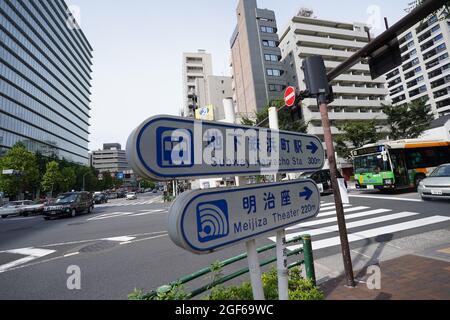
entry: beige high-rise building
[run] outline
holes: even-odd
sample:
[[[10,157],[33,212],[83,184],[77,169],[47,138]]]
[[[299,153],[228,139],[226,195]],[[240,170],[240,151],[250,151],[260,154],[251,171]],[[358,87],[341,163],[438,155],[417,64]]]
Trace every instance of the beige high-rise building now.
[[[332,70],[368,43],[368,26],[360,23],[349,23],[325,20],[315,18],[311,10],[302,9],[297,15],[293,17],[283,32],[280,39],[280,46],[287,77],[287,84],[295,87],[299,90],[305,90],[304,73],[301,67],[304,59],[313,55],[320,55],[324,58],[327,71]],[[330,106],[329,111],[333,135],[342,133],[338,128],[339,124],[351,120],[378,120],[381,127],[387,116],[382,112],[383,104],[389,104],[388,91],[385,86],[385,76],[372,81],[369,66],[366,62],[360,62],[331,82],[333,89],[335,100]],[[321,118],[316,99],[305,99],[303,103],[302,113],[305,121],[309,124],[307,133],[316,135],[323,139],[323,131]]]
[[[180,113],[183,116],[190,117],[194,117],[196,108],[198,107],[198,102],[195,98],[196,88],[196,79],[203,79],[213,74],[212,61],[211,55],[204,50],[199,50],[195,53],[183,53],[183,68],[182,72],[183,92],[183,107]]]
[[[233,98],[238,116],[254,116],[255,112],[263,109],[271,100],[281,98],[286,87],[284,70],[281,61],[281,53],[278,47],[279,42],[279,38],[277,34],[277,25],[274,12],[270,10],[257,8],[257,0],[240,0],[237,9],[237,26],[231,39],[231,65],[233,72],[233,89],[234,93]]]

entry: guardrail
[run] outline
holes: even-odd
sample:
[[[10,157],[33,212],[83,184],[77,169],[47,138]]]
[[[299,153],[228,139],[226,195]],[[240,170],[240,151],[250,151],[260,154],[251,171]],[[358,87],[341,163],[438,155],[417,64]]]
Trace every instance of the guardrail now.
[[[312,251],[311,236],[307,235],[303,235],[286,242],[286,244],[294,244],[300,242],[303,244],[302,248],[291,251],[286,255],[289,257],[303,253],[303,259],[288,265],[288,270],[304,264],[307,279],[312,281],[313,284],[316,285],[315,273],[313,255]],[[210,273],[214,272],[213,267],[206,267],[190,275],[185,276],[179,279],[161,287],[145,295],[145,299],[151,299],[161,294],[168,292],[176,286],[183,285]],[[222,277],[208,284],[194,290],[189,293],[189,298],[191,299],[213,288],[243,275],[249,272],[249,268],[247,267],[234,272],[228,275]],[[247,254],[244,253],[235,257],[219,262],[218,265],[222,268],[243,260],[247,258]],[[271,244],[257,249],[257,253],[259,254],[276,248],[276,244]],[[270,264],[276,262],[277,258],[276,257],[261,262],[260,265],[262,267]]]

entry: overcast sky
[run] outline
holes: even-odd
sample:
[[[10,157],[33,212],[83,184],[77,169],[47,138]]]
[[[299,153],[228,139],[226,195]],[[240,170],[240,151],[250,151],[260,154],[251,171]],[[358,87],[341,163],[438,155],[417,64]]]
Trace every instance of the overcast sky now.
[[[83,30],[94,49],[94,54],[90,149],[95,150],[101,147],[103,143],[119,142],[125,147],[126,140],[133,129],[150,116],[161,114],[177,115],[182,105],[182,53],[204,49],[212,54],[214,74],[219,75],[230,75],[229,64],[229,41],[236,24],[236,7],[239,0],[174,0],[170,1],[138,0],[66,0],[68,5],[79,9],[79,20]],[[404,10],[410,0],[312,0],[303,1],[293,0],[258,0],[259,8],[267,8],[275,11],[279,29],[282,31],[301,6],[313,9],[318,18],[347,22],[364,22],[378,27],[377,34],[384,25],[383,17],[387,16],[391,25],[406,14]]]

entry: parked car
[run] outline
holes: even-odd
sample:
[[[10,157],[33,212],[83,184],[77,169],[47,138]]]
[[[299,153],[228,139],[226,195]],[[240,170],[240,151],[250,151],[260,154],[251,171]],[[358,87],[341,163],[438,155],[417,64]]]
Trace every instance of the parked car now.
[[[300,178],[307,178],[311,179],[317,183],[317,184],[321,184],[323,187],[323,192],[320,194],[329,194],[333,193],[331,181],[331,173],[329,169],[323,169],[325,170],[321,170],[310,172],[306,172],[301,174]],[[338,178],[343,178],[341,174],[338,171]],[[345,184],[347,188],[347,183],[345,183]]]
[[[47,200],[38,200],[34,202],[33,202],[29,205],[25,205],[22,209],[21,208],[22,212],[21,214],[24,216],[33,215],[40,215],[44,212],[45,206],[50,202]]]
[[[116,199],[118,198],[118,194],[116,193],[109,193],[107,196],[108,199]]]
[[[50,220],[50,219],[62,216],[68,216],[75,217],[77,214],[85,212],[89,214],[93,212],[94,206],[93,199],[89,192],[72,192],[63,194],[57,197],[55,201],[45,207],[43,215],[45,220]]]
[[[0,208],[0,215],[2,218],[6,218],[9,216],[17,216],[22,214],[24,208],[30,205],[34,202],[27,200],[23,200],[25,201],[18,201],[10,202],[4,205]]]
[[[158,193],[158,191],[159,190],[155,189],[151,192],[154,193]]]
[[[428,201],[434,199],[450,199],[450,164],[445,164],[438,167],[432,172],[428,178],[426,178],[420,182],[418,188],[418,192],[422,199]]]
[[[126,200],[137,200],[137,194],[134,192],[129,192],[131,193],[127,193],[126,198]]]
[[[117,197],[120,198],[125,198],[126,196],[126,191],[122,190],[118,191],[117,192]]]
[[[105,194],[101,193],[97,194],[94,194],[93,200],[94,204],[103,204],[108,202],[108,198]]]

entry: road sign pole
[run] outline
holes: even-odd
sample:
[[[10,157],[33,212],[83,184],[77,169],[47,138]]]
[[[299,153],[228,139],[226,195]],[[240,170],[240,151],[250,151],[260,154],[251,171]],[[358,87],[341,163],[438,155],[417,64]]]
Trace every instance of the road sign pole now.
[[[258,256],[256,242],[255,240],[251,240],[246,242],[246,247],[250,278],[254,300],[263,301],[265,299],[262,281],[262,275]],[[236,121],[235,113],[232,99],[224,99],[223,102],[226,117],[225,122],[232,123],[234,124]],[[235,182],[236,186],[240,186],[245,184],[245,180],[243,177],[235,176]]]
[[[285,246],[286,242],[286,234],[285,230],[281,230],[277,232],[276,242],[277,264],[278,284],[279,300],[289,300],[288,289],[288,279],[287,258],[287,254]],[[275,130],[279,130],[279,126],[278,111],[276,107],[270,107],[269,110],[269,128]],[[278,182],[279,178],[278,174],[275,174],[274,178],[274,182]]]
[[[347,281],[347,286],[354,287],[355,285],[353,269],[348,239],[345,217],[338,181],[338,174],[335,155],[335,151],[333,143],[330,122],[328,114],[328,106],[326,102],[326,98],[322,94],[319,98],[320,111],[321,115],[327,152],[331,175],[332,188],[335,200],[336,210],[339,230],[342,250],[344,267]]]

